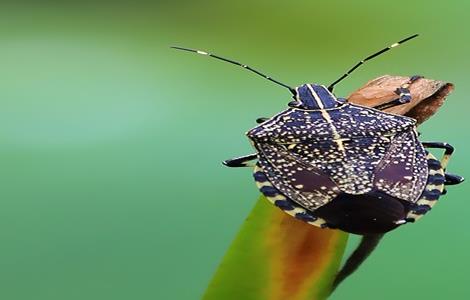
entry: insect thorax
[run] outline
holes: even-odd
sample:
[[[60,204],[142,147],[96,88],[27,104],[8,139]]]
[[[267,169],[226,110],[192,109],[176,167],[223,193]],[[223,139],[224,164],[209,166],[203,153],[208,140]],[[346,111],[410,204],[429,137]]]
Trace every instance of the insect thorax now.
[[[328,109],[313,109],[309,110],[294,108],[290,108],[283,111],[257,126],[247,132],[247,136],[255,143],[264,143],[287,144],[310,142],[314,143],[341,139],[345,140],[375,137],[390,137],[399,132],[414,128],[415,124],[415,120],[410,118],[392,114],[385,113],[372,109],[347,103],[344,103],[336,107]]]

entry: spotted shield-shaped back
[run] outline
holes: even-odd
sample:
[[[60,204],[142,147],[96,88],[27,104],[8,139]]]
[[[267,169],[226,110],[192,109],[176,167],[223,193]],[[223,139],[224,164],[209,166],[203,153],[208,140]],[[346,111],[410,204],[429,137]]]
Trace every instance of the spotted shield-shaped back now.
[[[417,138],[414,119],[397,115],[385,113],[374,109],[346,103],[341,103],[331,108],[309,109],[289,108],[247,132],[248,136],[257,150],[259,159],[257,172],[262,171],[273,187],[293,202],[312,212],[331,201],[341,194],[359,195],[374,191],[380,191],[398,199],[413,203],[417,202],[426,185],[428,174],[428,164],[425,150]]]

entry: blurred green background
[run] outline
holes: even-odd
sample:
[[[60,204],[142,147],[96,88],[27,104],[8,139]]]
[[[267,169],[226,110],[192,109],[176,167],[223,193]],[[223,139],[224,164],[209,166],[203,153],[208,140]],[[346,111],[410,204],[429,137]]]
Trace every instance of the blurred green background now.
[[[224,253],[258,196],[249,170],[229,170],[220,165],[221,160],[253,152],[244,134],[259,116],[269,116],[284,108],[289,99],[288,91],[233,66],[168,48],[175,45],[204,49],[247,63],[288,84],[295,85],[307,82],[329,83],[364,56],[413,33],[420,33],[421,37],[367,64],[335,89],[338,96],[346,96],[368,80],[383,74],[409,75],[418,74],[455,83],[456,89],[440,112],[421,128],[422,139],[449,141],[457,150],[448,170],[466,176],[470,168],[469,161],[469,62],[470,42],[468,12],[470,5],[463,1],[262,1],[204,1],[159,1],[151,3],[99,2],[56,3],[52,1],[17,4],[2,3],[0,11],[0,170],[1,181],[0,234],[0,298],[12,300],[37,299],[199,299]],[[432,212],[416,224],[403,227],[388,235],[380,247],[358,272],[339,288],[331,299],[468,299],[470,292],[468,281],[470,187],[468,183],[452,188]]]

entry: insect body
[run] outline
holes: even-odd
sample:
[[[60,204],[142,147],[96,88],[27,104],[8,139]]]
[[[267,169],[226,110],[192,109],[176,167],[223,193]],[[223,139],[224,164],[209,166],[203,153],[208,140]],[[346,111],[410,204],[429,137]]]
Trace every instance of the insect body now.
[[[277,206],[297,218],[317,226],[335,228],[349,232],[361,234],[386,232],[404,223],[413,221],[429,210],[443,191],[445,179],[443,171],[438,161],[428,154],[418,139],[414,119],[352,104],[338,100],[324,86],[307,84],[296,89],[299,95],[289,108],[247,132],[258,153],[254,176],[257,184],[263,194]],[[435,165],[429,166],[428,161]]]
[[[397,99],[372,108],[352,104],[333,95],[333,87],[366,61],[418,35],[414,35],[390,46],[362,60],[337,80],[328,86],[313,84],[306,84],[293,88],[240,63],[201,51],[176,47],[177,49],[195,52],[238,65],[290,90],[293,95],[289,108],[270,118],[259,118],[259,125],[246,133],[256,150],[255,154],[224,161],[225,166],[234,167],[251,166],[250,161],[258,160],[254,167],[254,179],[261,192],[273,203],[284,211],[298,219],[323,228],[337,228],[344,231],[363,235],[384,233],[409,222],[413,222],[430,210],[444,190],[445,184],[456,184],[463,181],[462,177],[445,173],[448,160],[454,148],[446,143],[419,142],[416,127],[416,121],[409,117],[383,112],[384,109],[412,101],[408,86],[422,77],[414,76],[396,90]],[[424,148],[444,148],[445,152],[443,159],[439,161]]]

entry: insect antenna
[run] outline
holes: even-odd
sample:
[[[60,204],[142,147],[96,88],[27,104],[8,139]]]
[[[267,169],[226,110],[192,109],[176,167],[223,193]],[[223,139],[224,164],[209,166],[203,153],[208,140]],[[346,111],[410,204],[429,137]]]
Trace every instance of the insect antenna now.
[[[212,57],[213,58],[227,62],[232,64],[237,65],[250,71],[268,80],[284,87],[288,89],[293,95],[297,95],[295,89],[268,76],[255,69],[254,69],[247,65],[216,55],[203,51],[192,49],[174,46],[172,46],[169,48],[191,52]]]
[[[367,61],[380,55],[392,49],[393,48],[398,46],[403,43],[412,39],[418,36],[418,34],[415,34],[391,45],[367,57],[360,61],[344,74],[339,78],[328,86],[328,89],[330,92],[333,91],[334,86],[341,81],[351,74],[356,69]]]

